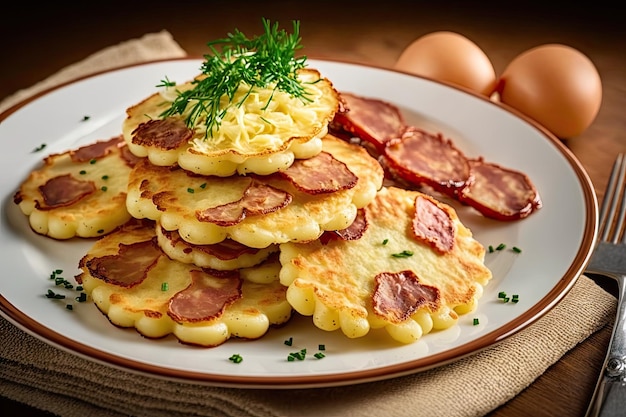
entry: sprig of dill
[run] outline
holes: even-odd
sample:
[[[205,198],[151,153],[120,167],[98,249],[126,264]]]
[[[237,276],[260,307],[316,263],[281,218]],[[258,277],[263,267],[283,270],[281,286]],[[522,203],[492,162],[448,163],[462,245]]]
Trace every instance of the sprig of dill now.
[[[284,30],[280,30],[277,23],[272,25],[267,19],[263,19],[264,33],[250,39],[237,29],[223,38],[207,43],[212,53],[204,55],[205,60],[200,68],[204,76],[192,81],[195,85],[192,89],[180,92],[170,107],[159,116],[166,117],[185,113],[189,104],[191,107],[186,118],[187,125],[192,128],[198,119],[204,116],[207,129],[206,136],[212,136],[214,130],[218,129],[230,105],[241,106],[254,89],[272,87],[273,91],[265,106],[269,105],[275,92],[279,90],[304,101],[310,101],[302,84],[297,78],[297,72],[306,66],[307,56],[295,57],[296,51],[302,48],[299,21],[293,21],[293,33],[289,34]],[[236,93],[243,84],[249,89],[239,102],[233,102]],[[219,105],[223,96],[229,98],[226,106]],[[169,84],[166,79],[161,85]]]

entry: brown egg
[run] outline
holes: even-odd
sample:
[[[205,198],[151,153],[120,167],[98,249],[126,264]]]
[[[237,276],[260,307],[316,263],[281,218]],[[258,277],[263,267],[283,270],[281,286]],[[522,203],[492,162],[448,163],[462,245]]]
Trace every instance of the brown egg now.
[[[493,65],[485,53],[473,42],[467,38],[457,33],[445,31],[429,33],[415,40],[404,49],[394,66],[395,69],[464,87],[480,94],[489,96],[493,92],[496,82],[496,75]]]
[[[599,73],[590,59],[579,51],[569,46],[558,44],[548,44],[533,48],[519,55],[506,67],[499,80],[497,89],[500,95],[500,100],[518,110],[541,124],[560,138],[569,138],[579,135],[593,122],[600,108],[602,97],[602,87]]]

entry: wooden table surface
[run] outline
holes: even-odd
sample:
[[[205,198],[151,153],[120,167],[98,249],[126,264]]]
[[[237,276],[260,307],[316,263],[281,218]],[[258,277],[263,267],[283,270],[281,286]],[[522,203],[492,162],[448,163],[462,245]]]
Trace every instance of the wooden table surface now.
[[[319,1],[308,4],[289,1],[245,1],[165,2],[154,0],[150,3],[109,1],[98,5],[86,3],[41,10],[32,5],[15,5],[22,10],[3,17],[0,27],[3,55],[1,70],[0,98],[27,87],[63,68],[107,46],[148,33],[166,29],[190,55],[199,56],[207,52],[205,42],[225,35],[236,27],[250,35],[259,33],[261,17],[265,17],[290,30],[290,20],[300,20],[305,54],[312,58],[336,58],[391,67],[405,46],[418,37],[434,31],[447,30],[459,32],[477,43],[491,59],[498,74],[518,54],[532,47],[547,43],[563,43],[578,49],[588,56],[598,68],[603,84],[603,103],[595,122],[582,134],[565,142],[586,169],[600,198],[607,183],[612,163],[617,153],[626,151],[626,86],[626,34],[619,10],[593,2],[594,7],[536,5],[525,1],[522,6],[483,3],[473,7],[465,2],[450,2],[437,6],[429,2],[388,0],[384,2],[346,1]],[[489,416],[580,416],[584,413],[603,360],[611,330],[610,325],[576,347],[516,398],[493,412]],[[44,415],[23,405],[0,399],[0,410],[15,412],[6,415]],[[614,283],[598,278],[599,282],[610,291],[615,291]]]

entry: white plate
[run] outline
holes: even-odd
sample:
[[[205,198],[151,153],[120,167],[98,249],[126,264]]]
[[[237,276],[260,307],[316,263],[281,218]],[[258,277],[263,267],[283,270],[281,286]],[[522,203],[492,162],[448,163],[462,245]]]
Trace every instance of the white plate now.
[[[543,200],[543,208],[523,221],[505,223],[484,219],[469,208],[457,207],[462,220],[472,229],[476,238],[486,246],[503,243],[523,249],[519,255],[507,250],[486,255],[486,262],[495,275],[483,295],[477,311],[462,317],[454,328],[429,334],[414,344],[401,346],[376,330],[361,339],[350,340],[339,333],[316,330],[308,318],[297,317],[284,328],[270,330],[266,336],[256,341],[231,340],[216,348],[200,348],[181,345],[172,337],[156,341],[143,339],[136,331],[114,328],[92,303],[74,303],[74,311],[68,311],[62,301],[45,298],[48,289],[58,290],[48,277],[53,269],[62,269],[68,281],[78,272],[78,261],[92,243],[78,240],[56,241],[34,234],[11,198],[21,182],[45,155],[119,135],[126,108],[148,96],[163,77],[180,82],[189,80],[199,72],[201,60],[175,60],[135,66],[90,77],[55,89],[0,116],[0,140],[4,149],[0,154],[0,175],[2,192],[0,258],[3,272],[0,281],[0,309],[3,316],[27,332],[51,344],[88,359],[155,376],[226,386],[266,388],[319,387],[377,380],[413,373],[456,360],[493,344],[529,325],[553,307],[569,290],[587,263],[597,231],[597,202],[590,180],[574,156],[555,138],[540,127],[486,99],[432,81],[384,69],[329,61],[309,60],[310,67],[317,68],[340,90],[393,102],[404,111],[408,122],[430,130],[439,130],[451,138],[469,157],[482,156],[487,160],[526,173],[535,184]],[[306,347],[308,354],[304,361],[287,361],[288,354]],[[519,303],[503,303],[497,296],[500,291],[519,295]],[[322,343],[326,348],[323,360],[312,357]],[[244,360],[236,365],[228,359],[237,352]],[[47,146],[41,153],[32,151],[44,142]],[[292,347],[283,343],[292,337]]]

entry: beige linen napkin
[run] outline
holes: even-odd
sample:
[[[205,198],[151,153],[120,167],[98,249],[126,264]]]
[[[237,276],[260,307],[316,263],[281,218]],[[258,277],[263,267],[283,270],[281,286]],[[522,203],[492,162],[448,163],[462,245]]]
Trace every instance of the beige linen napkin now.
[[[289,390],[257,390],[210,387],[198,384],[174,382],[124,371],[96,363],[57,349],[23,332],[4,319],[0,317],[0,395],[64,416],[176,416],[181,415],[250,417],[313,416],[372,417],[381,415],[442,417],[457,416],[482,416],[508,401],[529,385],[564,354],[613,319],[617,300],[587,277],[581,276],[567,296],[552,310],[530,327],[481,352],[448,365],[413,375],[376,382],[343,387]],[[165,30],[108,48],[13,96],[0,103],[0,111],[32,94],[54,85],[82,75],[143,60],[180,57],[186,54]]]

